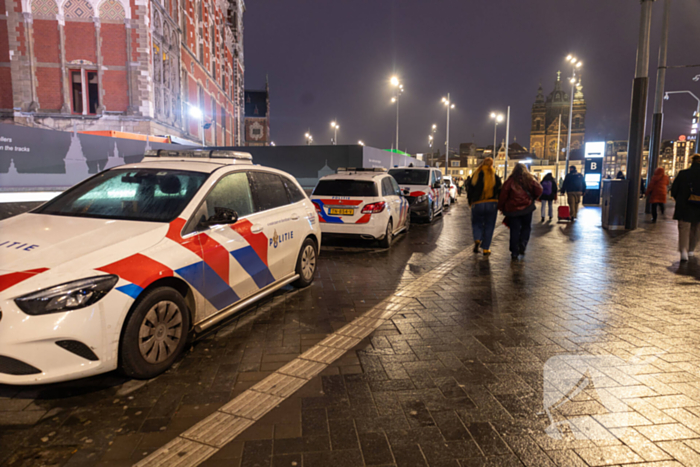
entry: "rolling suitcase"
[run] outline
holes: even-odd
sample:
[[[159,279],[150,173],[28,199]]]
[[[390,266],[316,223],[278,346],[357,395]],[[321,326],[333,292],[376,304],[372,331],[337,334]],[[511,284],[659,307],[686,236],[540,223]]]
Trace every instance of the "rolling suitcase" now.
[[[564,220],[566,221],[570,221],[571,219],[570,209],[569,206],[560,202],[560,204],[557,211],[558,213],[558,220],[560,221]]]

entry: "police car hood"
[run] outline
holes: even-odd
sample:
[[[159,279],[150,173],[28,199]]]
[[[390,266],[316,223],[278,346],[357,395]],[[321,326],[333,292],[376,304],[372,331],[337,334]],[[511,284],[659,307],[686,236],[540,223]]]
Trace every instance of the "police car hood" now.
[[[168,229],[168,223],[115,220],[26,213],[0,222],[0,269],[4,272],[13,272],[40,269],[60,270],[71,273],[95,269],[148,248],[163,239]]]

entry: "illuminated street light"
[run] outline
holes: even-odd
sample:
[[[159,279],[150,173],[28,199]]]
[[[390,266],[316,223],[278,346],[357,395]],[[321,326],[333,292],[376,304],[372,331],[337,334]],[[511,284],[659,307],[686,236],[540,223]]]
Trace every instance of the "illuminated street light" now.
[[[565,174],[568,174],[569,170],[571,143],[571,139],[573,115],[573,106],[575,90],[577,79],[576,70],[582,67],[582,62],[570,54],[565,58],[572,66],[572,76],[570,80],[571,86],[570,106],[567,142],[566,153],[566,157]]]
[[[366,144],[361,140],[359,140],[358,143],[358,145],[363,146]]]
[[[396,87],[400,85],[399,80],[397,76],[392,76],[390,80],[391,84]]]
[[[331,122],[331,128],[335,129],[334,130],[334,132],[333,145],[337,145],[337,132],[340,127],[339,124],[338,125],[336,121],[332,121],[334,122]]]
[[[446,135],[446,142],[445,171],[445,175],[449,175],[448,173],[449,159],[449,141],[450,119],[450,110],[456,106],[450,100],[450,93],[448,93],[447,96],[442,98],[442,103],[446,106],[447,112]]]
[[[490,118],[494,120],[494,136],[493,153],[492,153],[495,163],[496,155],[497,133],[497,125],[501,122],[503,121],[503,116],[504,115],[493,112],[490,114]]]
[[[311,145],[313,141],[313,139],[312,135],[308,132],[306,133],[305,134],[306,144],[309,145]]]
[[[395,93],[390,102],[396,104],[396,149],[399,150],[399,98],[403,91],[403,84],[401,84],[397,76],[392,76],[390,80],[391,85],[395,88]]]

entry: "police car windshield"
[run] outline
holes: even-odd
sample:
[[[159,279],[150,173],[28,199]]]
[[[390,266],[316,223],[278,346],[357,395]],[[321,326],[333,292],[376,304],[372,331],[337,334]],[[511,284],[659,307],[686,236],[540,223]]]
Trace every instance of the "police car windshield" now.
[[[344,180],[332,179],[334,180],[321,180],[313,191],[313,195],[322,196],[345,196],[368,197],[377,197],[377,190],[374,181]]]
[[[429,183],[430,170],[408,169],[391,169],[388,173],[393,176],[400,185],[428,185]]]
[[[69,216],[159,222],[170,222],[179,215],[202,185],[210,174],[175,170],[151,169],[117,169],[103,172],[72,188],[38,208],[33,213]]]

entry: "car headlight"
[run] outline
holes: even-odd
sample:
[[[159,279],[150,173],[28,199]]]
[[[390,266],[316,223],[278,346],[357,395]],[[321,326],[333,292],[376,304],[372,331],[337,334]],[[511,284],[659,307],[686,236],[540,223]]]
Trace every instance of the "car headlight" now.
[[[18,297],[14,301],[21,310],[30,315],[40,315],[75,310],[89,306],[97,302],[103,297],[115,286],[119,279],[118,275],[99,275],[66,283]]]
[[[416,198],[416,202],[419,203],[425,202],[428,198],[428,195],[426,194],[419,196]]]

